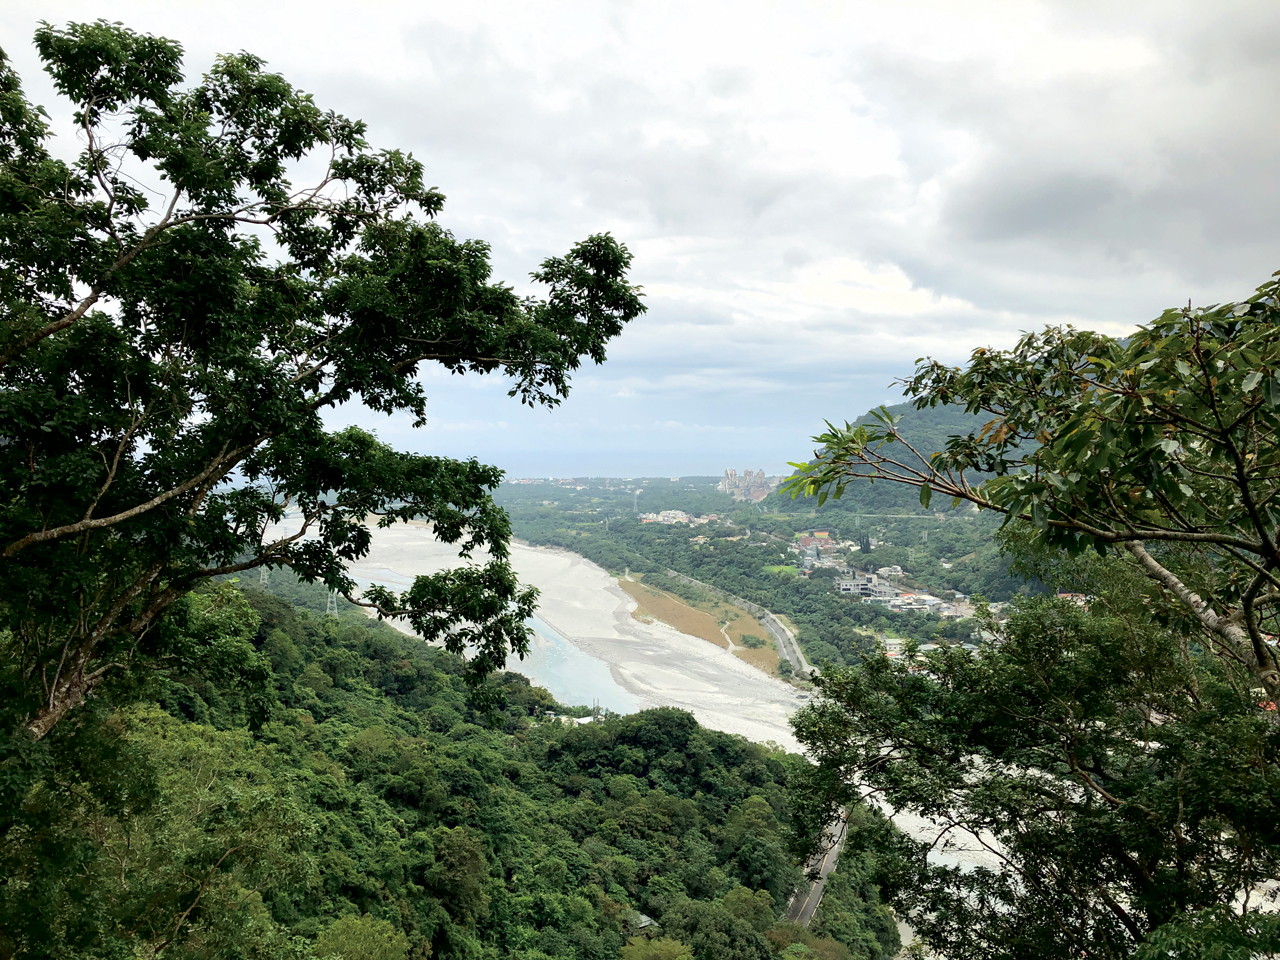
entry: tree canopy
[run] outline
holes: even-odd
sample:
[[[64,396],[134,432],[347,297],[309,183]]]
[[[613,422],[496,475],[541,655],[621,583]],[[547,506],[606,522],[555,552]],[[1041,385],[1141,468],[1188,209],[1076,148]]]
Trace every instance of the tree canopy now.
[[[382,526],[416,517],[475,561],[417,582],[400,596],[377,588],[359,600],[383,615],[405,616],[423,636],[469,652],[475,677],[501,665],[508,651],[523,652],[534,592],[520,587],[507,561],[508,520],[489,495],[501,472],[478,462],[398,452],[361,429],[327,430],[324,415],[345,402],[424,423],[428,403],[418,376],[432,362],[454,373],[495,373],[509,378],[511,395],[530,405],[555,405],[568,393],[570,373],[584,360],[603,361],[607,342],[643,311],[639,290],[627,282],[629,251],[606,234],[589,237],[532,274],[547,296],[525,299],[492,277],[485,242],[458,239],[434,221],[445,201],[410,155],[369,145],[363,123],[324,110],[251,54],[221,56],[197,83],[184,81],[179,44],[101,21],[38,29],[35,43],[57,90],[74,107],[74,159],[56,154],[46,111],[25,99],[18,76],[0,53],[0,567],[4,696],[22,702],[25,728],[38,739],[102,684],[126,685],[157,666],[191,660],[166,622],[193,588],[212,577],[259,567],[287,567],[355,599],[346,564],[369,549],[371,514]]]
[[[1132,555],[1178,615],[1194,618],[1218,654],[1245,667],[1272,698],[1280,694],[1280,663],[1266,636],[1274,632],[1280,594],[1280,326],[1280,281],[1271,280],[1244,302],[1171,310],[1124,340],[1066,327],[1025,335],[1011,351],[977,349],[965,369],[925,360],[904,386],[919,408],[956,404],[987,422],[949,438],[944,449],[923,452],[904,440],[887,413],[876,427],[845,425],[813,439],[822,446],[813,462],[802,465],[791,492],[841,495],[852,479],[888,480],[917,487],[926,506],[935,493],[1003,514],[1010,521],[1027,521],[1036,531],[1036,543],[1073,552],[1119,548]],[[974,483],[973,474],[995,475]]]
[[[814,934],[775,922],[801,872],[788,852],[788,780],[800,757],[700,727],[689,714],[664,707],[582,725],[557,720],[568,708],[518,674],[498,671],[483,681],[494,698],[482,708],[469,693],[463,660],[365,616],[349,604],[330,616],[323,589],[273,571],[266,589],[221,582],[196,591],[208,604],[188,621],[190,629],[206,629],[211,618],[228,625],[269,663],[272,702],[267,720],[251,730],[252,705],[239,687],[207,672],[173,671],[154,678],[150,702],[106,712],[101,695],[40,741],[20,744],[34,763],[16,763],[13,743],[0,743],[0,958],[22,960],[138,957],[386,960],[499,957],[521,960],[606,960],[628,955],[627,940],[657,944],[658,956],[705,960],[767,956],[800,937],[830,960],[883,960],[897,951],[897,934],[872,889],[822,905],[832,931]]]
[[[1069,596],[1018,600],[1007,619],[986,618],[989,641],[975,656],[957,647],[894,659],[882,655],[818,679],[822,694],[797,720],[797,733],[819,763],[809,785],[814,833],[839,806],[874,797],[933,819],[946,839],[963,833],[998,860],[1002,869],[959,871],[929,861],[925,848],[885,835],[882,842],[901,851],[900,864],[883,875],[891,900],[946,957],[1047,956],[1245,956],[1280,949],[1273,880],[1280,866],[1276,789],[1280,774],[1276,624],[1280,579],[1276,499],[1280,489],[1280,285],[1273,279],[1242,303],[1172,310],[1123,340],[1064,327],[1028,334],[1011,350],[978,349],[963,369],[924,359],[904,386],[918,408],[954,404],[979,417],[973,428],[930,450],[906,440],[887,410],[874,425],[829,425],[813,461],[799,466],[792,493],[840,496],[853,483],[886,481],[915,487],[924,506],[939,495],[1004,515],[1002,542],[1021,570]]]

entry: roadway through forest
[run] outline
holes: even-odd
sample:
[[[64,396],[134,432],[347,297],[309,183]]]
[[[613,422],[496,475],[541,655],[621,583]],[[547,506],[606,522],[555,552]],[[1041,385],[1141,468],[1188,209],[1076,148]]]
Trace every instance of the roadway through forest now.
[[[625,691],[643,701],[643,706],[670,706],[690,711],[703,725],[759,742],[777,741],[790,751],[803,752],[789,725],[789,717],[805,702],[799,692],[751,667],[723,648],[683,634],[665,624],[637,622],[631,613],[636,604],[604,569],[571,552],[515,544],[511,559],[522,581],[540,589],[539,617],[587,656],[599,661]],[[433,573],[458,564],[457,549],[439,542],[424,525],[406,524],[387,529],[371,528],[370,553],[351,568],[354,576],[400,588],[418,575]],[[779,652],[808,675],[816,672],[798,648],[795,636],[771,612],[697,580],[672,572],[677,579],[723,597],[756,615],[778,642]],[[821,903],[826,878],[835,869],[843,842],[843,823],[834,823],[827,833],[841,842],[823,853],[817,864],[820,880],[806,886],[789,908],[807,926]],[[930,851],[930,862],[967,869],[980,865],[999,869],[989,851],[962,847]],[[908,836],[928,842],[936,841],[941,828],[920,817],[900,811],[884,811]]]
[[[975,839],[968,843],[957,837],[952,837],[953,843],[940,842],[942,836],[951,834],[941,826],[913,813],[885,808],[883,812],[905,833],[913,839],[933,844],[928,856],[932,864],[969,870],[979,866],[995,870],[1000,869],[1000,863],[991,846]],[[816,870],[818,878],[799,889],[788,906],[787,918],[808,928],[822,900],[827,878],[836,868],[845,839],[846,823],[843,817],[827,827],[828,841],[819,861],[808,864],[808,870]],[[819,672],[806,660],[794,634],[770,611],[718,588],[669,569],[667,574],[683,582],[707,591],[742,607],[756,616],[777,641],[779,653],[807,678]],[[911,928],[899,919],[899,926],[905,943],[912,939]]]
[[[843,816],[827,828],[827,841],[824,845],[825,851],[818,863],[810,862],[807,869],[810,873],[816,870],[817,878],[806,882],[796,891],[787,907],[786,920],[808,928],[822,900],[828,876],[835,870],[845,840],[847,822]]]
[[[827,839],[821,859],[808,865],[808,872],[816,871],[817,877],[797,890],[788,906],[787,919],[808,928],[822,900],[827,878],[836,868],[845,838],[847,823],[843,816],[827,827]],[[787,659],[800,677],[811,677],[817,672],[801,651],[797,638],[771,611],[719,588],[671,570],[666,570],[669,576],[718,596],[752,613],[776,640],[780,656]]]

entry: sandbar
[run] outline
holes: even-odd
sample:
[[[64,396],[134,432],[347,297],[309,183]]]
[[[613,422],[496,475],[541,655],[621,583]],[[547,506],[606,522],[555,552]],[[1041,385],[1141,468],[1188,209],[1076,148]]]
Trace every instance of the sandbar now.
[[[805,701],[800,691],[760,672],[724,649],[659,622],[643,623],[631,616],[637,605],[607,572],[589,560],[567,551],[512,543],[510,560],[521,581],[540,590],[538,616],[582,651],[607,665],[614,681],[639,700],[641,706],[670,706],[690,711],[702,725],[759,742],[774,742],[792,752],[800,749],[788,722],[791,714]],[[385,581],[389,571],[408,582],[416,575],[433,573],[459,563],[456,549],[435,539],[429,527],[417,524],[399,524],[387,529],[374,529],[370,553],[349,568],[354,577]],[[510,661],[507,668],[520,672],[520,661]],[[477,553],[473,561],[482,562],[486,558]]]

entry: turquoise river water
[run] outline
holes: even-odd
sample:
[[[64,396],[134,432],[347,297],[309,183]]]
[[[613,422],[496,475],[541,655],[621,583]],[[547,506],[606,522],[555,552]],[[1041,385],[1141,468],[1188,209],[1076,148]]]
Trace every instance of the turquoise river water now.
[[[523,660],[508,658],[507,669],[523,674],[536,684],[545,688],[560,702],[568,706],[591,706],[598,701],[600,707],[622,714],[635,712],[640,708],[638,699],[615,681],[607,664],[586,654],[553,627],[536,615],[528,621],[534,633],[529,652]],[[355,580],[363,587],[376,584],[400,591],[407,589],[413,580],[388,569],[365,570]]]

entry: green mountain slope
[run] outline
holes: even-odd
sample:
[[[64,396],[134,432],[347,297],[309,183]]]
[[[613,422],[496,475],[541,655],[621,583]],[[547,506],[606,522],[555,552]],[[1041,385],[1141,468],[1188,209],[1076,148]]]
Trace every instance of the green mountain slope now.
[[[815,511],[820,515],[863,512],[870,513],[880,512],[921,511],[916,490],[901,485],[883,482],[853,481],[839,500],[828,500],[821,508],[817,506],[816,498],[791,498],[789,494],[775,493],[762,502],[764,511],[786,513]],[[886,407],[889,413],[902,419],[897,424],[904,438],[924,457],[943,450],[949,436],[966,433],[982,423],[981,418],[967,413],[961,407],[947,406],[917,410],[909,402]],[[869,412],[853,422],[859,425],[876,425],[879,421]],[[902,448],[901,456],[914,460],[909,451]],[[944,508],[943,504],[934,504],[933,509]]]
[[[222,584],[191,629],[216,630],[249,643],[262,663],[265,689],[255,691],[205,675],[172,672],[151,687],[154,703],[110,714],[40,743],[48,762],[26,763],[8,747],[0,756],[0,957],[147,956],[381,960],[431,957],[614,960],[634,936],[640,951],[655,932],[689,947],[699,960],[772,957],[793,942],[808,943],[823,956],[880,958],[897,950],[896,930],[857,860],[842,868],[855,894],[833,898],[825,922],[850,948],[776,922],[800,876],[789,850],[788,782],[800,758],[699,727],[690,714],[664,708],[582,725],[553,719],[567,709],[516,673],[495,675],[487,688],[497,707],[482,713],[469,701],[461,661],[349,609],[330,617],[265,593]],[[321,589],[282,583],[274,588],[309,607],[324,603]]]

